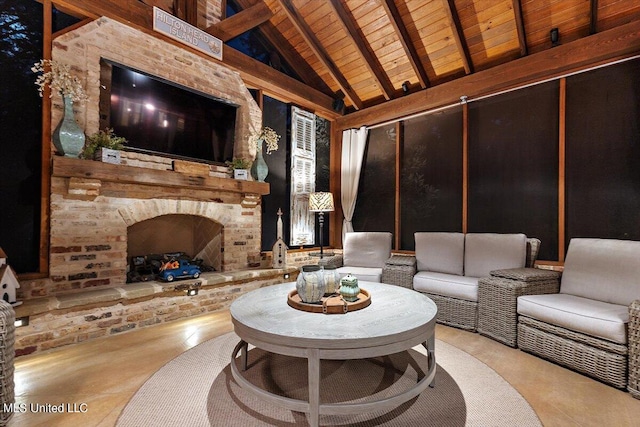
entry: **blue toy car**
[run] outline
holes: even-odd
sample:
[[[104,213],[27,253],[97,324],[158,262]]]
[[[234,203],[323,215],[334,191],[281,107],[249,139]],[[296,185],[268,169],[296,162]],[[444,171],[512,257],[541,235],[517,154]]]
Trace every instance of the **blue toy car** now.
[[[193,278],[196,279],[200,276],[201,271],[199,266],[189,263],[189,261],[184,259],[165,262],[160,269],[160,275],[164,281],[171,282],[177,279]]]

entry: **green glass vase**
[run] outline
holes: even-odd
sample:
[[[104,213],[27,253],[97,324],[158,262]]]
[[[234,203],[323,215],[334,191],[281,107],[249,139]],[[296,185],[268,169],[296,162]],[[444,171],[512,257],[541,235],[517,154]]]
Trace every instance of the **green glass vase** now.
[[[264,182],[268,174],[268,168],[267,164],[264,159],[262,151],[263,141],[262,139],[258,139],[257,144],[256,157],[251,167],[251,175],[253,179],[260,182]]]
[[[54,130],[52,136],[52,140],[55,147],[59,154],[69,157],[77,158],[83,149],[85,142],[85,136],[84,132],[77,123],[74,116],[73,107],[73,100],[68,96],[63,96],[63,105],[64,103],[63,117]]]

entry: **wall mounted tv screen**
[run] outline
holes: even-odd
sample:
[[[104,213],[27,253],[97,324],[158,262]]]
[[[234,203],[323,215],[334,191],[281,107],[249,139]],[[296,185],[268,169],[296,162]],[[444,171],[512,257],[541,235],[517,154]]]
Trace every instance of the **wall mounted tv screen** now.
[[[100,103],[101,128],[110,127],[114,129],[115,134],[129,140],[124,149],[128,150],[217,163],[232,160],[233,154],[237,105],[143,73],[120,65],[102,60],[101,79],[103,96]]]

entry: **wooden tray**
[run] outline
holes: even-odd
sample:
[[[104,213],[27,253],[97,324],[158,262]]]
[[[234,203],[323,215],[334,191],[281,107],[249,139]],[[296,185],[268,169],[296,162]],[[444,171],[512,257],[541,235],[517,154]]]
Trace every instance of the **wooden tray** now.
[[[317,303],[306,303],[302,301],[296,289],[292,290],[288,295],[287,301],[288,305],[296,309],[309,312],[329,314],[341,314],[362,309],[370,305],[371,301],[371,297],[368,291],[361,288],[356,301],[350,302],[343,300],[339,294],[335,294],[323,297],[321,302]]]

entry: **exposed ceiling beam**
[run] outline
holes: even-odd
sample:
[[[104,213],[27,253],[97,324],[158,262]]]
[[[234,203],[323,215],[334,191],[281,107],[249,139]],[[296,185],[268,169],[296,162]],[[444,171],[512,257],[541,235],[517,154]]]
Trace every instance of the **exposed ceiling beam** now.
[[[197,24],[198,13],[197,12],[197,0],[174,0],[173,3],[174,15],[194,26]]]
[[[376,81],[385,99],[390,100],[395,90],[391,82],[382,67],[366,38],[357,25],[353,16],[343,5],[340,0],[331,0],[330,2],[344,27],[345,31],[347,31],[351,39],[356,46],[364,60],[367,67]]]
[[[591,0],[590,3],[590,33],[591,35],[597,33],[598,10],[598,0]]]
[[[327,69],[329,73],[338,85],[350,102],[357,110],[363,108],[363,103],[325,50],[311,29],[292,4],[290,0],[276,0],[292,24],[305,41],[314,54]]]
[[[265,3],[259,2],[254,5],[205,29],[206,32],[220,39],[225,42],[244,33],[245,32],[266,22],[274,15]]]
[[[520,49],[520,56],[525,56],[528,54],[528,50],[526,38],[526,34],[523,17],[521,4],[521,0],[513,0],[513,7],[515,19],[516,28],[518,36],[519,43]]]
[[[484,70],[427,89],[340,117],[334,122],[336,131],[368,125],[372,125],[398,119],[409,115],[460,102],[460,96],[465,95],[472,99],[480,96],[492,94],[507,89],[542,81],[631,56],[640,54],[640,21],[633,22],[539,52]]]
[[[304,83],[321,91],[329,96],[333,96],[333,92],[329,87],[308,64],[298,52],[282,34],[269,22],[266,22],[258,27],[258,31],[263,35],[280,56],[295,73],[301,78]],[[249,8],[254,0],[236,0],[236,3],[242,7]]]
[[[285,102],[293,102],[314,112],[319,115],[330,119],[334,119],[339,116],[332,108],[333,98],[258,61],[226,45],[223,45],[223,64],[239,72],[241,77],[247,85],[264,89],[267,94]],[[121,0],[117,2],[108,2],[101,0],[54,0],[54,4],[58,7],[73,11],[76,16],[82,16],[95,19],[103,16],[113,19],[163,40],[168,43],[189,51],[204,58],[215,61],[207,55],[186,45],[176,41],[153,30],[153,11],[152,7],[136,0]]]
[[[460,54],[466,74],[470,74],[474,72],[473,65],[460,20],[456,9],[454,0],[443,0],[444,4],[444,8],[453,29],[453,36]]]
[[[384,0],[382,4],[397,35],[416,75],[420,85],[424,89],[430,85],[428,77],[415,47],[402,20],[399,12],[393,0]]]

